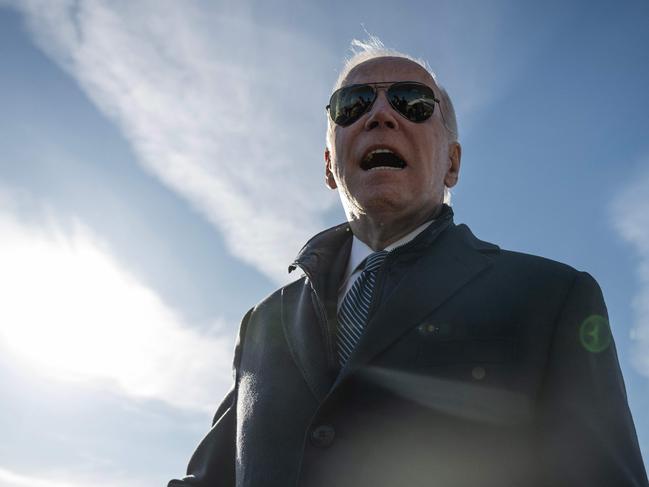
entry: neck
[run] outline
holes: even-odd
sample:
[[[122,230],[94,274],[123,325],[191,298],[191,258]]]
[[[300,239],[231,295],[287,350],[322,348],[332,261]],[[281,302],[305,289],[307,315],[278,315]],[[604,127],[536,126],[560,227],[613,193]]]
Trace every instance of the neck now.
[[[375,251],[383,250],[389,245],[395,242],[415,229],[427,221],[436,218],[441,211],[442,205],[438,205],[432,212],[428,211],[409,218],[405,218],[388,214],[384,215],[375,215],[363,214],[349,221],[350,226],[355,236],[365,243]]]

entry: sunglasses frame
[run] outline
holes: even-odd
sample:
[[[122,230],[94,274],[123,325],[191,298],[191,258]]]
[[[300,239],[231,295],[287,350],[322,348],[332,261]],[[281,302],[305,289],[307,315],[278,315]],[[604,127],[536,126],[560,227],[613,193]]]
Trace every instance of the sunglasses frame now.
[[[328,113],[329,117],[334,124],[344,127],[350,126],[371,110],[378,96],[378,92],[377,88],[385,87],[386,97],[391,106],[400,116],[413,123],[422,123],[433,116],[435,103],[440,104],[441,100],[436,97],[433,89],[429,86],[423,83],[414,81],[387,81],[385,82],[379,82],[361,83],[345,86],[338,89],[333,92],[330,98],[329,103],[325,108]],[[403,84],[420,86],[425,88],[431,92],[433,102],[431,115],[422,120],[416,121],[409,118],[398,109],[395,106],[387,95],[387,93],[394,85],[405,85]],[[354,120],[346,124],[337,123],[333,118],[331,111],[331,107],[332,101],[335,95],[344,90],[366,86],[371,87],[373,92],[373,98],[365,110]]]

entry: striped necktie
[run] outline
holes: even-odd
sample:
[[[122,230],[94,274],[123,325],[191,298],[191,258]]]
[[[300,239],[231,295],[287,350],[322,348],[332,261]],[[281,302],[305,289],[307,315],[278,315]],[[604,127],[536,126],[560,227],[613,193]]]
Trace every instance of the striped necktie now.
[[[344,366],[351,355],[365,327],[371,303],[377,272],[389,252],[384,250],[370,254],[365,260],[365,265],[363,270],[343,299],[338,315],[338,356],[340,365]]]

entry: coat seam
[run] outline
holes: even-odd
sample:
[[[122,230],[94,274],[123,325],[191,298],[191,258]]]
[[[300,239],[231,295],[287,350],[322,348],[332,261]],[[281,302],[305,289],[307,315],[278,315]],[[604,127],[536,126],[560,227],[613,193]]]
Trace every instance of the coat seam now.
[[[284,306],[285,294],[286,289],[282,289],[282,297],[280,318],[282,323],[282,327],[289,352],[295,364],[302,374],[304,380],[315,399],[319,402],[317,391],[313,384],[313,378],[309,372],[303,367],[296,351],[291,342],[287,336],[285,319],[284,318]]]
[[[547,384],[548,366],[549,361],[552,354],[552,350],[555,345],[555,339],[558,332],[559,321],[561,320],[570,297],[575,289],[580,273],[576,272],[574,277],[560,305],[556,315],[553,320],[553,327],[549,342],[550,346],[543,368],[544,372],[540,382],[539,395],[542,399]],[[537,395],[537,402],[539,398]]]

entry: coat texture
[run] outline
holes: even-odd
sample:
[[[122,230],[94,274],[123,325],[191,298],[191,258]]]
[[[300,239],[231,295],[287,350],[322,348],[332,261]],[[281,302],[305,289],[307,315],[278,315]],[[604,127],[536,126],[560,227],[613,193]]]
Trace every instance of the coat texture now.
[[[326,487],[479,487],[615,487],[648,486],[600,288],[591,276],[554,261],[504,250],[475,238],[465,225],[454,225],[450,208],[446,207],[441,217],[410,243],[390,253],[379,273],[367,327],[346,367],[339,371],[335,353],[336,303],[338,286],[350,251],[351,233],[346,223],[317,235],[303,248],[294,265],[305,274],[258,304],[243,319],[234,358],[234,385],[215,415],[213,426],[192,457],[184,480],[172,480],[168,487],[286,487],[291,486]]]

